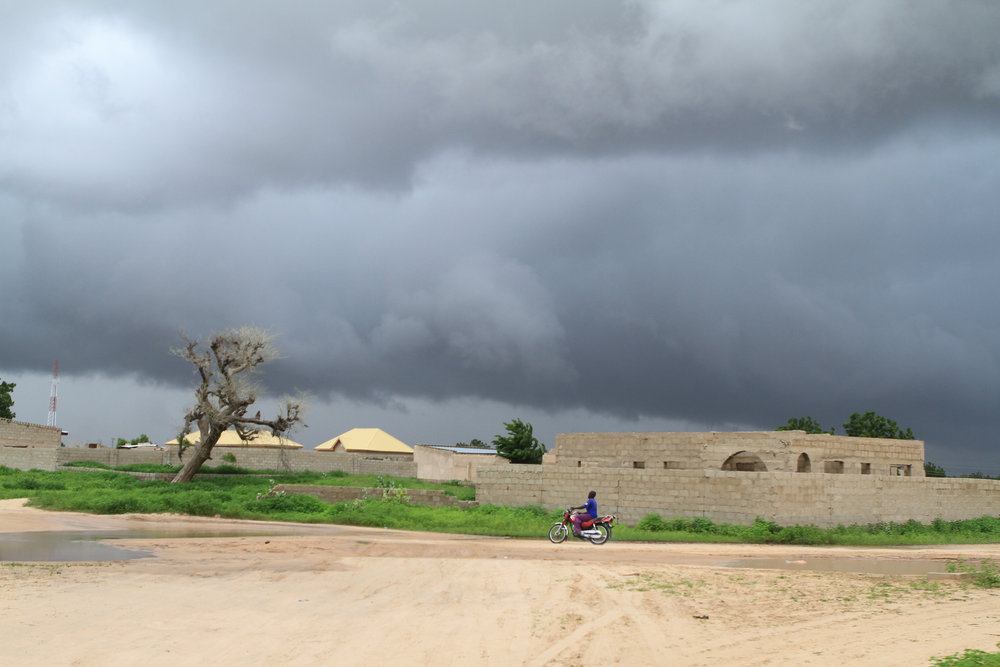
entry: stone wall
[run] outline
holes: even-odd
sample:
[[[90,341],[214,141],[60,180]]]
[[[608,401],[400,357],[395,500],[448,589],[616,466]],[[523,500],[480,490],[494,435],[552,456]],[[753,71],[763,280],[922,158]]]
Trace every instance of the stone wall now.
[[[892,521],[978,518],[985,515],[1000,516],[1000,481],[925,477],[923,465],[924,442],[918,441],[806,434],[802,431],[723,433],[599,433],[558,435],[556,449],[546,454],[541,466],[480,467],[477,497],[481,502],[510,505],[540,504],[552,509],[582,504],[589,489],[597,490],[600,512],[618,515],[625,523],[633,523],[653,512],[664,517],[704,517],[719,522],[747,524],[759,516],[783,525],[813,524],[824,527]]]
[[[353,474],[365,474],[388,475],[400,477],[417,477],[417,467],[413,460],[413,454],[389,454],[338,452],[317,452],[313,450],[304,450],[269,447],[227,447],[213,449],[213,458],[208,465],[219,465],[225,463],[221,458],[227,454],[232,454],[236,461],[232,465],[252,469],[328,472],[334,470],[339,470]],[[174,462],[177,462],[176,448],[171,448]]]
[[[279,484],[274,487],[274,492],[284,492],[290,494],[310,495],[326,502],[335,503],[346,502],[361,498],[378,498],[381,493],[380,489],[368,489],[361,487],[335,486],[325,485],[301,485]],[[448,506],[459,507],[466,507],[477,504],[476,501],[461,501],[439,489],[406,489],[406,494],[410,503],[438,507]]]
[[[800,431],[654,433],[585,433],[557,435],[556,448],[545,456],[544,464],[562,467],[589,468],[628,468],[652,470],[721,470],[727,468],[765,472],[842,472],[846,474],[900,474],[904,476],[923,477],[924,445],[923,441],[807,434]]]
[[[329,472],[336,469],[355,474],[372,474],[402,477],[417,477],[417,467],[410,454],[386,454],[306,451],[266,447],[226,447],[213,449],[213,458],[207,463],[214,466],[225,464],[222,457],[231,452],[235,458],[233,465],[253,469]],[[112,466],[136,463],[164,463],[170,465],[182,464],[176,447],[120,449],[106,448],[67,448],[58,446],[53,448],[35,447],[0,447],[0,465],[20,469],[56,470],[65,463],[77,461],[93,461]]]
[[[992,480],[866,475],[778,473],[634,469],[624,468],[580,468],[528,465],[480,468],[476,499],[483,504],[519,505],[539,504],[553,510],[582,504],[589,490],[596,490],[600,513],[617,515],[621,521],[633,525],[649,512],[664,517],[705,517],[719,523],[750,524],[758,516],[783,525],[816,525],[822,527],[892,521],[901,522],[913,519],[926,523],[935,519],[954,520],[1000,515],[1000,481]]]
[[[0,447],[32,447],[59,448],[61,443],[61,428],[46,426],[4,419],[0,419]]]

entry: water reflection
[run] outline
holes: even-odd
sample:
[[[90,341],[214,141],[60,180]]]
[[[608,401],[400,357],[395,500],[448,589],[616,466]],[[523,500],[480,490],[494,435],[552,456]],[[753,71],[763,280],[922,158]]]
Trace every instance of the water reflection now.
[[[33,532],[0,534],[0,561],[34,562],[101,561],[117,561],[151,557],[151,553],[135,550],[131,550],[94,541],[111,537],[106,533],[92,533],[88,531],[40,531]]]
[[[0,533],[0,561],[29,562],[50,562],[115,561],[152,557],[152,553],[103,543],[96,541],[131,538],[146,539],[208,537],[224,537],[271,534],[236,530],[226,531],[182,530],[129,530],[107,531],[40,531],[34,532]]]

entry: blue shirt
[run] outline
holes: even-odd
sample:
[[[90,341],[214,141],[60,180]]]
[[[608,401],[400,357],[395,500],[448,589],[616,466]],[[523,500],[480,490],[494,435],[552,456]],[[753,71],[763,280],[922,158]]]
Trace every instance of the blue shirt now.
[[[593,519],[598,517],[596,500],[593,498],[588,498],[585,504],[585,513],[589,514]]]

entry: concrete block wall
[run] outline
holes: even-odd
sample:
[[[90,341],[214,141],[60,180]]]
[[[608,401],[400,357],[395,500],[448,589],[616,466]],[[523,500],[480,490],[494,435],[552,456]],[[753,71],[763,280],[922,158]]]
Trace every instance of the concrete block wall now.
[[[458,480],[476,481],[478,467],[488,465],[506,465],[508,460],[499,455],[485,454],[472,454],[456,452],[419,444],[414,446],[413,459],[419,470],[420,479],[443,481]]]
[[[209,465],[224,465],[223,456],[230,452],[237,459],[233,465],[253,469],[329,472],[337,469],[354,474],[371,474],[401,477],[417,477],[417,468],[411,454],[393,454],[321,452],[261,447],[214,448]],[[179,466],[184,461],[178,457],[177,447],[121,449],[103,448],[69,448],[57,447],[0,447],[0,465],[21,469],[56,470],[65,463],[77,461],[93,461],[112,466],[139,463],[161,463]]]
[[[334,470],[339,470],[353,474],[365,474],[388,475],[402,477],[417,477],[417,470],[412,454],[392,454],[333,452],[318,452],[310,450],[285,449],[274,447],[227,447],[213,449],[211,465],[221,465],[226,463],[222,458],[227,454],[232,454],[236,461],[232,465],[252,469],[328,472]],[[180,464],[175,446],[171,450],[173,465]]]
[[[762,461],[768,472],[796,472],[800,454],[807,454],[811,473],[823,473],[827,461],[843,462],[844,473],[862,474],[862,463],[868,464],[869,474],[894,474],[895,467],[906,466],[909,476],[924,477],[923,463],[924,445],[922,441],[806,434],[800,431],[665,433],[582,433],[557,435],[556,449],[547,456],[546,463],[564,467],[598,467],[652,469],[721,470],[727,459],[740,452],[750,452]]]
[[[0,447],[0,465],[15,469],[26,470],[38,469],[48,471],[54,470],[58,467],[57,454],[61,448],[40,447],[36,448],[32,447]]]
[[[12,420],[0,419],[0,446],[23,447],[59,447],[61,443],[61,428],[45,426]]]
[[[505,467],[481,467],[476,499],[483,503],[509,505],[540,504],[552,509],[582,504],[589,489],[596,490],[600,513],[616,514],[624,523],[633,524],[647,514],[656,513],[663,517],[705,517],[717,522],[749,524],[758,516],[783,525],[816,525],[822,527],[915,519],[925,523],[938,519],[953,520],[1000,515],[1000,481],[944,478],[923,478],[880,475],[858,475],[666,470],[564,468],[556,466],[522,466],[516,473]]]
[[[284,492],[290,494],[297,494],[310,495],[326,502],[335,503],[346,502],[361,498],[379,498],[380,489],[368,489],[361,487],[318,485],[297,485],[279,484],[274,487],[274,492]],[[459,507],[466,507],[477,503],[471,501],[460,501],[454,497],[446,495],[443,490],[431,489],[407,489],[406,493],[410,503],[436,507],[450,506]]]

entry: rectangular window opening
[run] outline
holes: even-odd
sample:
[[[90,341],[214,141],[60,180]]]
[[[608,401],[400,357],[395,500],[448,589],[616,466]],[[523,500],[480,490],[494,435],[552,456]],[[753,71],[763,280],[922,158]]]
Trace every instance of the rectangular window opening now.
[[[830,461],[824,461],[824,472],[832,474],[844,474],[844,462],[837,460],[832,460]]]

